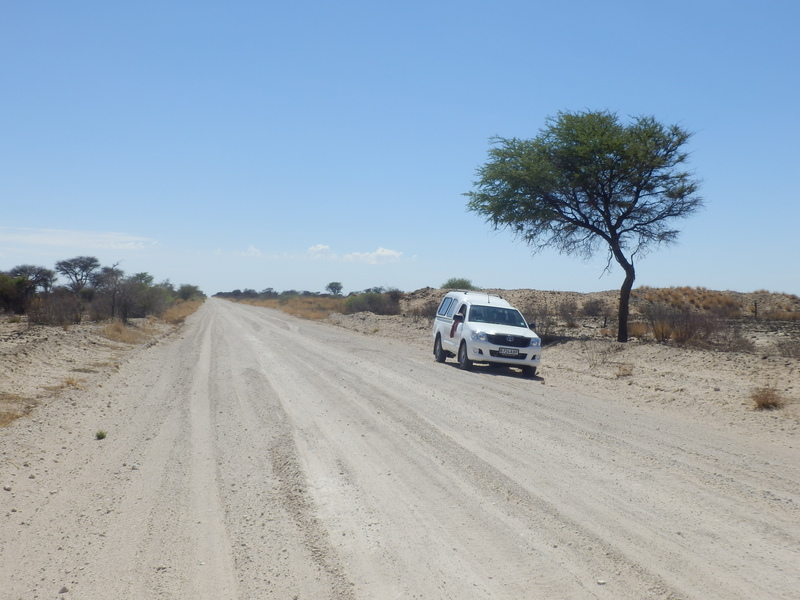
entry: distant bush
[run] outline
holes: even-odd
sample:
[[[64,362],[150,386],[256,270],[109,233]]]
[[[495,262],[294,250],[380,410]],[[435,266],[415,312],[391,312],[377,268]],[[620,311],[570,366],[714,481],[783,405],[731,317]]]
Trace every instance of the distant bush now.
[[[409,310],[409,315],[415,319],[422,319],[433,320],[436,315],[436,311],[439,305],[440,300],[436,298],[432,298],[419,305]]]
[[[345,299],[344,304],[345,312],[349,314],[360,312],[370,312],[382,315],[395,315],[400,313],[400,306],[399,301],[402,296],[402,292],[395,291],[391,291],[387,293],[380,293],[368,292],[352,295]]]
[[[36,298],[31,302],[28,312],[28,322],[32,324],[65,326],[82,322],[84,304],[78,295],[64,288],[59,288],[47,295]]]
[[[441,289],[454,289],[473,290],[478,289],[472,282],[470,279],[462,278],[450,278],[441,285]]]
[[[599,299],[590,299],[583,304],[582,311],[583,315],[589,317],[596,317],[603,316],[608,313],[608,308],[605,302]]]
[[[558,304],[557,309],[558,314],[568,327],[572,328],[577,327],[577,321],[576,319],[578,311],[578,307],[577,302],[573,299],[566,299]]]

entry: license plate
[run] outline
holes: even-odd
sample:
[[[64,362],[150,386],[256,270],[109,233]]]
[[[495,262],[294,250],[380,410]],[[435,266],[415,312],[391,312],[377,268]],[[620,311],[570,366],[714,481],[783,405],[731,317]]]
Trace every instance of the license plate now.
[[[499,350],[499,354],[505,356],[517,356],[519,352],[518,349],[508,348],[500,348]]]

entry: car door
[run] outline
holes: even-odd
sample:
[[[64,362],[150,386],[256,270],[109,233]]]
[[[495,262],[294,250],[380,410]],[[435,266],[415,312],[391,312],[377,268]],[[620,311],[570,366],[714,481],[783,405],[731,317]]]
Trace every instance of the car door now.
[[[465,316],[467,311],[467,305],[463,302],[460,303],[454,302],[448,311],[448,317],[452,320],[451,325],[449,330],[442,333],[442,347],[455,354],[458,350],[461,339],[463,328],[463,320],[460,322],[454,319],[455,315],[458,314]],[[458,310],[455,309],[458,305]]]

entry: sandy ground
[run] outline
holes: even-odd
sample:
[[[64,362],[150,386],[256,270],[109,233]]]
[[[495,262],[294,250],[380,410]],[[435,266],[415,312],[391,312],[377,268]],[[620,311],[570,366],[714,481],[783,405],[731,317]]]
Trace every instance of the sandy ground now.
[[[134,349],[102,339],[91,326],[31,331],[9,324],[0,338],[0,408],[28,413],[0,432],[0,598],[247,598],[347,599],[426,598],[790,599],[800,590],[800,465],[797,360],[754,355],[694,351],[634,342],[623,347],[589,334],[546,348],[539,377],[529,381],[513,371],[481,369],[468,373],[433,361],[427,320],[359,314],[313,324],[270,310],[211,300],[180,329]],[[753,387],[775,385],[791,402],[780,411],[754,411],[748,398]]]

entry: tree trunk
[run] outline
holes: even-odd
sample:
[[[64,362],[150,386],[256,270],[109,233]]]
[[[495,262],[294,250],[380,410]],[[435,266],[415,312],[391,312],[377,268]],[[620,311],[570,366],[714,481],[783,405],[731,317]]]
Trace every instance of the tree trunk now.
[[[635,269],[632,261],[628,261],[622,253],[621,248],[617,247],[612,249],[614,255],[617,261],[625,272],[625,278],[620,291],[618,315],[618,332],[617,341],[625,344],[628,340],[628,323],[630,296],[635,278]]]

